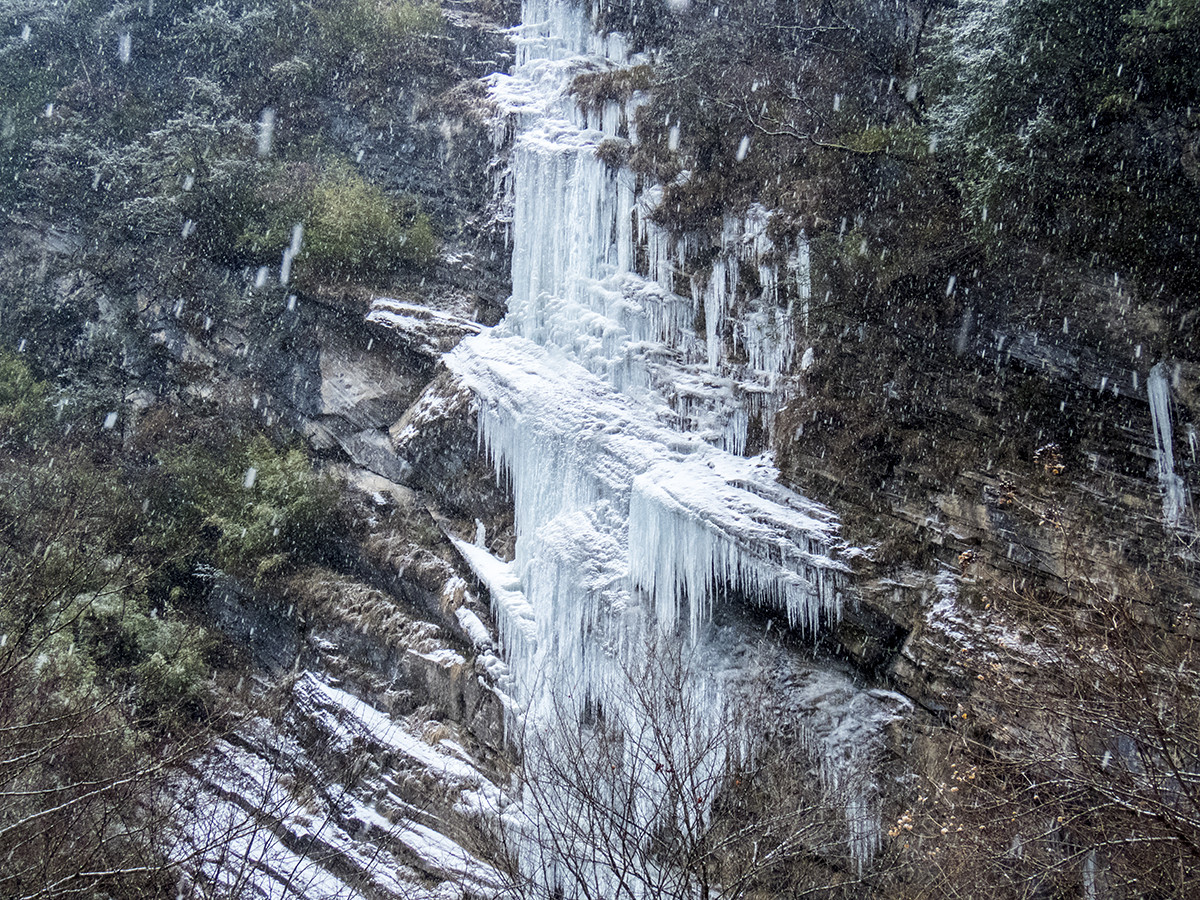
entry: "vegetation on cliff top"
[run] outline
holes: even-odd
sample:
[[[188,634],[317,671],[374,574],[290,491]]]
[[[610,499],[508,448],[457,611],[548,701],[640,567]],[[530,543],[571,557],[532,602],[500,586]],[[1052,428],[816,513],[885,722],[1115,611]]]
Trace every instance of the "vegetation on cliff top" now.
[[[282,250],[290,244],[294,223],[306,226],[310,245],[297,262],[295,275],[308,284],[347,278],[387,282],[399,267],[428,267],[436,250],[436,228],[412,198],[386,195],[337,152],[321,105],[328,95],[374,106],[389,101],[416,79],[446,80],[452,66],[444,50],[443,18],[437,4],[408,2],[331,4],[229,3],[103,8],[85,3],[51,4],[28,0],[7,4],[5,20],[10,33],[0,49],[0,83],[6,96],[0,160],[0,205],[11,215],[74,222],[88,227],[90,241],[146,240],[173,257],[190,254],[226,265],[280,265]]]
[[[1197,275],[1196,145],[1200,119],[1197,82],[1187,75],[1200,15],[1190,0],[1088,0],[1087,4],[1048,0],[887,3],[857,2],[719,4],[701,0],[680,7],[647,1],[637,5],[608,3],[608,16],[665,45],[666,57],[639,113],[639,149],[634,164],[668,186],[656,216],[678,230],[710,229],[726,209],[758,200],[814,239],[836,235],[839,257],[864,244],[873,263],[835,293],[858,314],[877,314],[917,292],[927,304],[966,263],[996,269],[1029,252],[1115,269],[1142,282],[1146,294],[1194,292]]]

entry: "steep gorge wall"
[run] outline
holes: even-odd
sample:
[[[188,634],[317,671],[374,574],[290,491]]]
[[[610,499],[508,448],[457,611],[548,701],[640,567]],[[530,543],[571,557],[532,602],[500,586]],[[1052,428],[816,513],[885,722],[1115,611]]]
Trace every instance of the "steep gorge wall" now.
[[[748,329],[762,327],[755,317],[784,317],[786,349],[768,387],[742,423],[715,423],[704,411],[704,393],[730,387],[701,377],[671,398],[681,418],[713,440],[752,451],[770,440],[784,480],[833,506],[845,523],[847,539],[869,551],[856,561],[839,622],[821,646],[859,667],[861,675],[899,688],[935,717],[914,720],[910,737],[897,768],[930,780],[945,778],[945,763],[935,753],[954,733],[929,727],[977,701],[987,707],[994,698],[975,695],[981,674],[1006,640],[1037,649],[1045,633],[1036,606],[1091,608],[1096,592],[1131,597],[1142,619],[1157,627],[1190,628],[1186,604],[1196,588],[1189,573],[1189,530],[1163,522],[1162,427],[1152,419],[1146,384],[1165,347],[1157,339],[1173,306],[1147,301],[1133,285],[1063,264],[1052,280],[1031,264],[1010,287],[997,282],[995,272],[909,302],[936,311],[930,320],[853,318],[810,299],[831,281],[828,258],[815,258],[804,280],[775,295],[769,277],[739,278],[735,264],[774,271],[754,247],[756,227],[787,246],[805,247],[803,232],[782,237],[770,211],[758,207],[763,226],[738,225],[739,210],[727,210],[725,236],[647,228],[637,259],[662,286],[689,285],[691,314],[666,328],[695,329],[698,360],[725,358],[748,374],[765,368]],[[1190,363],[1173,347],[1169,393],[1174,397],[1174,458],[1186,461]],[[403,453],[421,452],[419,434],[398,427]],[[596,110],[597,121],[623,121],[621,112]],[[524,311],[528,330],[544,322]],[[988,300],[967,302],[968,288]],[[503,556],[510,552],[503,540],[492,547]],[[436,392],[424,404],[436,409]],[[616,123],[614,138],[627,139]]]
[[[782,481],[835,510],[849,543],[868,550],[853,559],[837,626],[819,642],[820,650],[851,662],[850,682],[902,690],[922,708],[891,734],[889,772],[939,779],[945,772],[938,752],[953,733],[936,725],[971,703],[988,642],[1013,636],[1034,647],[1042,630],[1035,603],[1086,605],[1094,586],[1134,598],[1151,624],[1193,629],[1190,520],[1163,527],[1162,403],[1153,422],[1147,389],[1153,365],[1163,361],[1173,418],[1175,474],[1192,478],[1195,364],[1179,347],[1156,341],[1175,310],[1102,271],[1067,271],[1052,291],[1026,271],[1020,283],[971,285],[989,304],[966,303],[964,277],[949,308],[928,327],[848,317],[807,302],[825,295],[829,260],[808,259],[806,237],[764,207],[730,207],[718,234],[654,226],[644,206],[625,224],[643,226],[627,265],[679,291],[654,328],[678,336],[687,368],[647,356],[628,371],[669,393],[673,410],[690,431],[740,454],[773,447]],[[471,398],[437,363],[459,339],[497,321],[509,287],[506,213],[493,196],[496,109],[470,78],[450,96],[404,107],[405,127],[383,130],[338,108],[329,113],[340,139],[381,182],[423,196],[445,224],[446,249],[432,276],[400,283],[393,299],[337,285],[299,296],[299,314],[281,346],[257,347],[254,326],[232,317],[207,328],[168,297],[139,294],[141,329],[174,360],[219,379],[244,400],[263,394],[264,421],[280,416],[308,437],[317,451],[356,469],[356,515],[371,525],[351,556],[355,576],[310,570],[283,590],[308,610],[300,623],[280,600],[214,584],[212,604],[235,639],[247,641],[272,679],[296,666],[291,717],[278,732],[243,738],[264,759],[295,738],[294,768],[326,784],[326,815],[351,842],[334,850],[347,871],[374,878],[373,849],[382,846],[425,888],[470,883],[485,894],[492,874],[468,877],[406,833],[398,844],[388,832],[409,821],[470,843],[473,811],[458,808],[461,793],[497,791],[511,764],[503,740],[506,670],[482,626],[491,620],[482,593],[444,533],[479,542],[504,560],[515,553],[511,499],[479,445]],[[107,306],[91,275],[75,270],[69,239],[14,221],[9,257],[26,242],[18,267],[63,304],[82,289],[101,312]],[[507,58],[496,24],[463,20],[464,51],[481,74]],[[615,141],[629,140],[627,112],[581,108],[577,113]],[[381,711],[419,733],[440,757],[373,730]],[[735,417],[716,414],[715,394],[737,397]],[[131,371],[151,372],[149,352],[135,351]],[[475,759],[476,771],[459,770],[441,780],[463,754]],[[592,361],[610,366],[600,334]],[[940,286],[917,305],[943,306]],[[381,882],[371,888],[380,896],[401,890]],[[652,201],[660,187],[646,182],[641,196]],[[711,371],[718,361],[736,374],[722,378]]]

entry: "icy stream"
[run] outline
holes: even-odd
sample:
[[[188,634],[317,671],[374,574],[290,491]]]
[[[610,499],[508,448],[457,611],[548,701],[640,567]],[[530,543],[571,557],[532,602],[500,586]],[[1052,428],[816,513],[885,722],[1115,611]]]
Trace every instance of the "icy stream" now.
[[[780,486],[770,456],[746,457],[755,432],[761,445],[783,396],[809,292],[807,245],[776,246],[767,235],[769,212],[758,206],[726,220],[716,261],[703,269],[694,265],[688,240],[672,240],[647,219],[657,197],[627,170],[614,171],[596,155],[602,141],[637,141],[633,112],[640,98],[583,112],[569,90],[579,73],[633,64],[620,35],[597,36],[581,8],[568,0],[525,0],[514,72],[492,77],[492,95],[503,111],[497,129],[498,146],[511,146],[510,169],[500,185],[512,207],[513,291],[507,318],[497,327],[467,338],[444,360],[478,400],[480,440],[514,494],[517,536],[515,560],[505,562],[462,540],[458,548],[490,591],[504,649],[528,728],[551,717],[562,697],[610,697],[642,648],[648,627],[707,648],[697,684],[721,697],[744,675],[738,655],[762,636],[713,634],[713,606],[730,594],[783,613],[791,626],[811,633],[838,619],[851,549],[841,545],[833,512]],[[792,687],[780,702],[823,756],[824,781],[843,789],[851,850],[862,862],[878,844],[876,788],[861,776],[903,700],[885,692],[859,690],[846,675],[809,668],[806,689]],[[747,294],[739,270],[755,266],[757,289]],[[639,728],[625,709],[626,728]]]

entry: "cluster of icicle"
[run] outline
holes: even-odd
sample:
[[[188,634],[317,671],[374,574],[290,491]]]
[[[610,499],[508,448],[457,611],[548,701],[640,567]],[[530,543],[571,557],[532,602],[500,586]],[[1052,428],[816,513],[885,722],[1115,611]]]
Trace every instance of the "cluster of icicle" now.
[[[769,430],[777,382],[791,365],[796,339],[792,323],[806,317],[810,290],[807,242],[801,239],[781,247],[768,235],[769,212],[759,205],[725,219],[717,259],[710,268],[691,264],[704,242],[697,235],[673,236],[651,219],[662,193],[658,187],[641,188],[633,171],[613,167],[596,152],[602,143],[637,144],[636,110],[643,98],[635,91],[627,101],[608,100],[585,110],[568,91],[578,74],[617,70],[631,62],[621,35],[597,36],[583,11],[565,0],[529,0],[524,6],[525,23],[518,30],[518,65],[513,76],[494,76],[493,96],[506,114],[494,132],[497,142],[512,144],[507,167],[497,169],[498,185],[507,194],[513,251],[513,290],[506,327],[536,343],[555,347],[623,392],[649,391],[668,399],[678,424],[737,454],[745,453],[751,418]],[[703,315],[705,326],[699,335],[695,325]],[[636,272],[638,258],[645,260],[643,273]]]
[[[480,441],[514,495],[517,538],[514,559],[508,563],[463,540],[455,543],[490,590],[503,651],[513,672],[528,729],[560,713],[564,687],[580,705],[589,697],[615,701],[644,648],[646,626],[699,642],[718,598],[730,591],[786,613],[789,624],[812,632],[839,618],[844,572],[836,518],[830,511],[780,486],[768,458],[745,458],[749,419],[770,414],[796,345],[792,327],[808,298],[808,247],[778,248],[767,235],[768,211],[758,207],[726,221],[720,256],[709,271],[686,275],[692,242],[671,237],[650,220],[656,193],[640,190],[632,172],[610,168],[595,152],[602,141],[635,141],[634,112],[640,98],[582,111],[568,88],[577,74],[631,63],[620,35],[598,36],[582,6],[568,0],[524,0],[514,74],[493,76],[492,95],[506,114],[495,134],[511,142],[510,171],[498,181],[510,193],[513,293],[505,322],[463,341],[444,361],[477,400]],[[745,295],[741,270],[756,266],[758,290]],[[706,330],[695,330],[702,311]],[[855,847],[861,858],[874,848]]]
[[[837,521],[828,510],[779,486],[767,461],[739,457],[672,429],[640,405],[562,355],[519,336],[493,332],[463,341],[446,362],[478,399],[480,436],[498,471],[512,483],[518,537],[512,571],[528,602],[510,625],[504,607],[497,614],[510,663],[528,685],[548,663],[564,669],[573,684],[588,687],[593,670],[587,654],[611,655],[611,649],[588,640],[605,618],[644,604],[666,633],[683,621],[691,638],[699,636],[717,592],[727,587],[784,611],[792,624],[812,631],[839,616],[839,577],[848,567],[837,555]]]

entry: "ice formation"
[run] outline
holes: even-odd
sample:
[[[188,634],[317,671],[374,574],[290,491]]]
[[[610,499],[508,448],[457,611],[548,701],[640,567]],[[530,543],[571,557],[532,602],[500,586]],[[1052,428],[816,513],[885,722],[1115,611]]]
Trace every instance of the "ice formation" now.
[[[641,189],[633,172],[612,166],[596,152],[604,142],[636,143],[635,111],[642,99],[636,91],[626,103],[611,100],[583,110],[569,89],[575,76],[632,64],[621,35],[596,36],[585,12],[570,0],[527,0],[517,33],[518,65],[512,75],[492,75],[492,94],[505,114],[495,132],[500,145],[512,140],[508,172],[499,179],[511,209],[513,293],[505,328],[537,343],[556,347],[622,392],[656,394],[675,423],[741,455],[747,451],[751,422],[765,434],[770,429],[777,383],[790,364],[794,345],[793,322],[805,319],[809,298],[808,244],[802,239],[782,246],[769,237],[770,212],[759,205],[725,219],[711,275],[702,274],[692,260],[710,243],[695,236],[672,236],[651,220],[662,191],[654,188]],[[699,335],[695,325],[702,314],[706,325]]]
[[[697,636],[718,593],[727,587],[786,612],[791,623],[813,629],[839,615],[838,578],[848,567],[838,555],[837,521],[828,510],[779,486],[766,460],[741,458],[666,426],[654,414],[559,353],[516,335],[492,332],[463,342],[446,362],[478,399],[481,436],[499,472],[511,480],[518,531],[512,581],[495,581],[502,598],[517,583],[525,588],[534,621],[557,622],[597,603],[621,610],[642,596],[666,631],[685,617],[691,637]],[[505,600],[497,613],[510,655],[525,642],[515,625],[505,625],[511,605]],[[556,636],[560,649],[578,645],[587,628]],[[570,577],[546,575],[547,566],[577,566]],[[600,610],[591,611],[588,626],[600,620]]]
[[[505,322],[494,331],[465,340],[446,362],[480,401],[480,434],[499,471],[513,482],[518,534],[514,575],[538,610],[541,600],[529,586],[545,581],[538,567],[575,557],[558,516],[577,514],[575,525],[597,534],[590,544],[609,556],[604,565],[609,584],[594,602],[625,608],[643,594],[665,628],[684,618],[696,637],[716,595],[729,588],[786,611],[790,622],[813,629],[838,615],[837,525],[832,513],[779,487],[769,463],[743,459],[752,422],[768,422],[795,345],[792,322],[809,295],[807,245],[779,249],[768,235],[770,213],[759,205],[724,221],[719,256],[708,277],[689,277],[688,298],[675,293],[676,274],[686,270],[693,240],[673,239],[649,219],[659,194],[652,190],[639,194],[634,173],[610,167],[595,151],[604,140],[632,140],[636,93],[623,105],[610,100],[599,109],[582,109],[568,88],[580,72],[630,63],[621,35],[598,36],[581,5],[565,0],[527,0],[517,34],[518,64],[513,75],[493,75],[493,91],[512,130],[511,177],[513,292]],[[752,267],[758,289],[746,296],[741,272]],[[650,262],[647,275],[634,271],[639,252]],[[694,327],[701,309],[707,322],[703,336]],[[560,606],[576,609],[571,597]]]
[[[1170,386],[1163,361],[1151,368],[1146,384],[1156,448],[1157,475],[1163,494],[1163,519],[1169,527],[1178,527],[1183,524],[1187,512],[1188,502],[1186,486],[1182,477],[1175,472],[1170,402]]]
[[[580,705],[589,697],[616,698],[649,628],[702,646],[716,604],[730,594],[784,613],[791,626],[812,632],[838,619],[847,564],[833,513],[781,486],[768,456],[746,457],[753,432],[762,443],[784,390],[809,298],[808,249],[804,241],[779,246],[770,236],[770,212],[758,205],[725,220],[715,261],[703,271],[691,263],[700,240],[668,235],[650,217],[660,193],[641,189],[631,171],[611,168],[596,152],[603,141],[636,141],[634,113],[640,97],[584,111],[569,91],[577,74],[631,63],[621,35],[597,36],[581,5],[567,0],[525,0],[514,74],[492,76],[492,94],[504,114],[495,131],[501,149],[511,141],[510,171],[497,180],[511,207],[513,293],[505,322],[464,339],[444,362],[476,399],[481,444],[513,491],[517,537],[514,560],[505,563],[466,539],[454,543],[491,594],[501,645],[528,728],[552,717],[565,691]],[[825,782],[842,786],[863,761],[855,750],[813,739],[827,750]],[[711,708],[720,709],[734,663],[713,658],[707,674],[695,673],[693,689],[713,692]],[[858,699],[836,715],[878,729],[880,703]],[[853,852],[863,860],[879,840],[877,824],[851,826]],[[857,790],[846,806],[852,822],[872,821],[873,794]],[[614,713],[631,736],[640,728],[633,710],[618,701]]]

